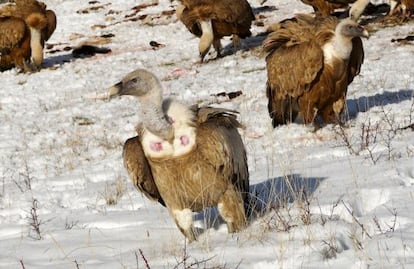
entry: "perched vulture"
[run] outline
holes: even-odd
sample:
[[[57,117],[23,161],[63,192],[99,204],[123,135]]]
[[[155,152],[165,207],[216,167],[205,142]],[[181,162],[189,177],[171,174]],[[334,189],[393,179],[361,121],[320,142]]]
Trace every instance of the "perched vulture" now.
[[[221,45],[220,40],[222,37],[232,35],[233,39],[233,47],[236,48],[240,42],[240,38],[251,36],[250,28],[251,24],[254,19],[254,15],[250,6],[247,0],[181,0],[176,12],[177,16],[190,32],[200,38],[199,45],[199,49],[200,61],[202,62],[212,44],[219,58],[220,56]]]
[[[367,5],[369,4],[370,0],[300,0],[304,3],[312,6],[314,10],[317,15],[325,16],[329,16],[334,13],[335,9],[347,9],[350,4],[352,4],[350,13],[354,13],[359,17],[362,13]],[[358,18],[352,18],[356,21]],[[353,8],[356,11],[352,11]]]
[[[118,83],[110,88],[110,96],[123,95],[130,95],[138,97],[140,101],[141,122],[137,127],[138,136],[128,139],[124,146],[123,152],[124,164],[135,186],[149,198],[157,201],[166,206],[181,232],[191,241],[196,240],[197,234],[193,225],[192,211],[200,211],[207,207],[217,206],[220,214],[226,222],[230,233],[239,231],[246,226],[246,211],[249,187],[249,176],[245,149],[240,135],[237,129],[241,126],[237,119],[234,111],[219,108],[194,106],[190,107],[171,99],[162,100],[162,87],[155,75],[141,68],[130,73]]]
[[[44,43],[50,38],[56,27],[56,17],[54,12],[46,9],[46,4],[34,0],[16,0],[15,3],[11,3],[5,6],[0,9],[0,51],[1,55],[0,64],[0,70],[3,71],[17,66],[25,70],[29,69],[37,69],[41,64],[43,60],[43,51]],[[27,61],[30,61],[31,66],[28,65]]]
[[[341,21],[334,17],[312,17],[308,15],[298,15],[297,17],[280,22],[274,29],[263,42],[264,51],[268,53],[266,57],[268,110],[274,127],[294,121],[300,112],[304,123],[312,123],[320,115],[325,123],[336,122],[345,105],[347,87],[359,72],[364,56],[363,46],[360,37],[368,37],[368,32],[351,19],[345,19]]]

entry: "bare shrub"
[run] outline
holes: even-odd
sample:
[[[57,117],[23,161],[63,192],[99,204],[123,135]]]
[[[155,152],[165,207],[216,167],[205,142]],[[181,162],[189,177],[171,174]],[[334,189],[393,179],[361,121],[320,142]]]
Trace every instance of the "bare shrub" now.
[[[32,184],[35,178],[31,175],[31,171],[27,163],[28,162],[25,162],[24,167],[24,171],[19,173],[19,180],[13,179],[13,181],[22,193],[24,193],[27,191],[31,191],[32,189]]]
[[[104,198],[107,205],[116,205],[122,197],[125,192],[126,188],[123,181],[122,180],[121,176],[117,176],[117,177],[114,183],[108,184],[107,182],[104,192],[100,195]]]
[[[39,218],[38,211],[38,203],[37,199],[33,198],[32,201],[32,205],[28,216],[29,224],[32,232],[33,230],[34,234],[34,235],[31,236],[36,239],[41,240],[42,238],[40,227],[43,223]]]

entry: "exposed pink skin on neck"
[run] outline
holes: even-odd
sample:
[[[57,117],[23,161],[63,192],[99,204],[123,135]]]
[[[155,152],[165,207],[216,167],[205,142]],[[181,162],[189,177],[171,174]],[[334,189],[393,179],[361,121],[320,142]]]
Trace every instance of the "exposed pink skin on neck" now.
[[[160,142],[151,142],[150,144],[150,148],[153,152],[154,151],[158,152],[163,150],[162,143]]]
[[[186,135],[184,135],[180,137],[181,144],[185,146],[186,145],[188,145],[190,141],[189,142],[189,137]]]

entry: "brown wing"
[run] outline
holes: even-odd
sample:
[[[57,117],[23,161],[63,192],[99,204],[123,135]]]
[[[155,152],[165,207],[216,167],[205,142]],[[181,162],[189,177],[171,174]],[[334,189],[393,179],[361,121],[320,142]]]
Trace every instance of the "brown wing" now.
[[[303,94],[304,91],[308,90],[315,79],[323,68],[323,50],[314,42],[309,41],[287,47],[282,47],[275,50],[266,57],[266,62],[268,81],[270,88],[275,91],[274,95],[276,98],[297,97]]]
[[[24,21],[17,18],[7,17],[0,17],[0,53],[3,54],[7,53],[7,51],[16,47],[21,43],[26,34],[27,29]]]
[[[352,41],[353,48],[352,49],[350,56],[348,67],[348,85],[353,81],[354,77],[358,75],[360,73],[360,69],[362,64],[364,60],[364,53],[363,44],[361,38],[357,37],[355,37]]]
[[[234,111],[230,110],[205,107],[198,110],[198,118],[200,123],[197,132],[198,144],[209,145],[208,147],[200,147],[201,155],[205,157],[205,162],[209,162],[218,171],[222,171],[225,176],[242,194],[243,200],[248,204],[249,182],[249,177],[246,153],[243,142],[237,128],[241,128],[241,124],[237,121],[236,116]]]
[[[166,206],[162,198],[154,181],[150,167],[142,148],[140,140],[138,136],[129,139],[125,143],[123,149],[123,153],[124,165],[133,183],[137,188],[140,191],[148,198],[152,200],[157,201],[164,206]]]
[[[55,13],[51,10],[46,10],[45,13],[47,20],[47,26],[42,32],[42,37],[43,41],[47,41],[51,36],[55,30],[56,28],[57,21]]]

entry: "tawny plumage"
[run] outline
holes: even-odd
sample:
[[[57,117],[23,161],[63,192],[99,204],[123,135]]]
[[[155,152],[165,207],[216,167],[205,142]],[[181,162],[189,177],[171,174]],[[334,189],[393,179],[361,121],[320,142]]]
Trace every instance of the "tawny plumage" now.
[[[128,171],[133,182],[147,197],[165,204],[181,232],[191,241],[197,239],[197,233],[193,225],[192,211],[200,211],[207,207],[218,206],[219,212],[227,224],[229,232],[238,232],[246,226],[246,208],[248,203],[249,179],[245,148],[237,129],[241,127],[234,111],[219,108],[207,107],[188,106],[171,99],[161,99],[162,88],[158,79],[151,73],[141,68],[130,73],[119,83],[110,88],[110,95],[130,95],[137,96],[140,100],[140,112],[141,122],[137,128],[138,136],[127,140],[124,147],[123,155],[125,166]]]
[[[339,21],[336,17],[316,18],[306,15],[299,15],[295,18],[283,21],[273,27],[274,32],[270,33],[263,43],[264,49],[268,54],[266,58],[266,63],[268,80],[267,85],[268,109],[274,127],[281,124],[285,124],[294,121],[300,112],[304,123],[312,123],[317,116],[321,116],[325,123],[336,122],[345,105],[347,87],[359,72],[364,56],[361,36],[367,37],[368,33],[364,29],[351,19]]]
[[[218,57],[220,56],[221,44],[220,39],[225,36],[233,36],[233,45],[235,49],[238,45],[240,38],[251,36],[250,28],[251,24],[254,19],[254,15],[250,6],[246,0],[180,0],[180,4],[177,9],[177,16],[187,28],[190,32],[200,38],[199,48],[200,59],[202,63],[212,44],[215,49]]]
[[[56,27],[56,17],[53,11],[47,10],[44,3],[33,0],[16,0],[15,2],[4,6],[0,9],[0,51],[1,55],[0,62],[0,70],[3,71],[14,67],[18,67],[26,71],[36,69],[40,66],[43,60],[43,52],[44,42],[49,39]]]

